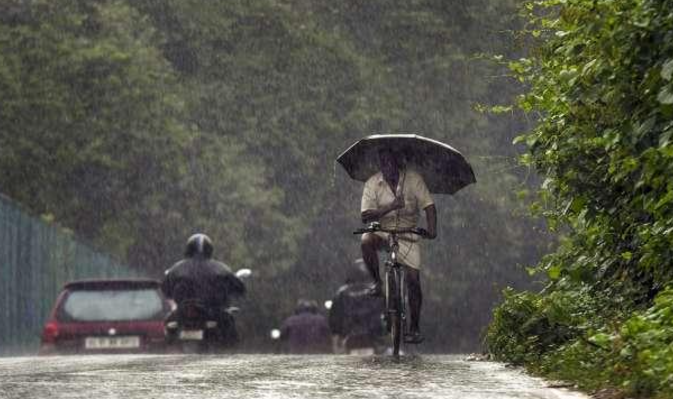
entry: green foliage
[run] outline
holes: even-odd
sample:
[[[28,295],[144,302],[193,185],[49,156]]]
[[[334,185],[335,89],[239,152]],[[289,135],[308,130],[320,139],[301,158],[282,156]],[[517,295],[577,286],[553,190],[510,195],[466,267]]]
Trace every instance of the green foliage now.
[[[562,233],[561,245],[556,252],[545,257],[536,270],[549,278],[549,283],[535,303],[543,303],[556,297],[573,297],[580,294],[588,299],[583,318],[571,320],[571,326],[585,332],[568,338],[564,344],[545,348],[533,347],[517,353],[515,345],[497,346],[501,359],[510,357],[546,374],[579,381],[586,387],[609,385],[621,386],[636,394],[670,397],[670,329],[665,314],[670,303],[670,291],[662,291],[673,279],[673,186],[670,182],[673,162],[670,138],[673,131],[673,111],[671,99],[673,43],[673,2],[655,0],[603,1],[580,0],[558,1],[527,1],[528,34],[532,49],[530,57],[511,62],[510,68],[518,79],[531,88],[517,100],[518,108],[536,117],[538,125],[515,141],[527,144],[528,152],[522,161],[544,176],[535,210],[547,218],[551,227]],[[531,307],[529,319],[547,317],[547,309],[542,305]],[[518,306],[517,298],[530,294],[510,294],[500,310]],[[532,335],[519,326],[517,343]],[[496,318],[491,329],[511,322]],[[582,319],[593,321],[587,330]],[[501,310],[498,317],[512,317]],[[587,348],[592,357],[582,355]]]
[[[560,262],[546,262],[547,269],[552,263],[559,265],[573,277],[615,279],[628,274],[627,280],[638,281],[642,289],[641,296],[651,289],[657,289],[670,280],[671,199],[673,195],[667,179],[672,167],[669,137],[673,128],[671,110],[664,100],[670,86],[671,28],[673,21],[666,11],[666,2],[651,1],[609,2],[572,1],[565,3],[557,13],[554,7],[547,16],[533,20],[537,25],[548,29],[536,58],[516,62],[513,69],[532,89],[519,100],[520,107],[544,112],[537,127],[523,138],[530,148],[529,162],[547,176],[540,195],[546,214],[553,224],[568,225],[577,239],[565,247]],[[541,2],[542,6],[555,7],[557,2]]]
[[[605,366],[609,364],[609,354],[592,340],[588,340],[583,338],[572,340],[544,354],[536,364],[529,364],[529,370],[542,374],[551,379],[571,381],[580,388],[589,391],[610,386],[609,379],[610,368]]]
[[[628,394],[638,397],[669,398],[673,397],[673,314],[673,289],[667,288],[657,295],[652,306],[645,310],[634,312],[629,316],[612,318],[596,313],[597,306],[593,298],[571,291],[555,291],[546,295],[506,290],[504,302],[496,308],[486,339],[489,351],[499,360],[525,366],[530,370],[552,378],[571,381],[588,390],[609,386],[620,387]]]
[[[486,342],[488,349],[497,359],[517,364],[536,363],[546,353],[557,349],[580,336],[589,326],[590,319],[588,311],[591,307],[589,303],[590,299],[585,292],[553,292],[548,295],[535,294],[527,291],[517,292],[509,288],[504,291],[504,301],[494,311],[493,320],[489,326],[486,337]]]
[[[625,322],[618,332],[611,337],[613,350],[617,355],[612,368],[612,380],[637,395],[667,398],[673,397],[673,289],[669,288],[660,293],[654,300],[654,305],[645,311],[636,313]]]
[[[0,109],[0,167],[4,172],[2,182],[3,190],[40,213],[52,214],[64,224],[91,238],[109,220],[174,178],[176,165],[166,160],[182,150],[179,146],[184,130],[176,118],[183,110],[176,96],[175,76],[159,52],[150,47],[156,42],[152,30],[144,26],[142,17],[131,8],[120,2],[93,3],[89,4],[72,1],[57,4],[38,1],[29,9],[25,2],[9,1],[2,4],[3,14],[9,22],[0,24],[0,84],[3,89],[3,105]],[[158,119],[157,115],[172,115]]]
[[[272,213],[283,197],[277,190],[267,188],[263,165],[254,161],[243,162],[242,147],[214,139],[190,120],[189,91],[179,83],[179,76],[160,50],[162,39],[145,16],[122,1],[103,1],[95,3],[72,1],[62,3],[38,2],[28,8],[17,1],[5,3],[7,23],[0,25],[0,87],[7,87],[0,112],[0,166],[5,172],[2,179],[3,191],[37,212],[52,215],[60,222],[139,267],[159,275],[180,251],[186,236],[196,229],[205,229],[244,266],[250,266],[252,259],[269,258],[270,254],[256,256],[266,248],[249,245],[246,234],[246,223],[255,223],[257,236],[269,236],[274,228],[288,228],[292,218]],[[289,251],[297,245],[291,242],[280,247]],[[282,250],[273,256],[284,258]]]
[[[525,292],[516,293],[511,289],[506,289],[504,293],[504,302],[495,309],[493,315],[493,320],[490,325],[486,336],[486,340],[489,352],[494,355],[496,359],[511,362],[518,365],[525,363],[528,357],[535,357],[540,353],[529,349],[529,340],[537,340],[537,337],[532,335],[530,330],[535,323],[529,322],[537,315],[539,298],[536,294]],[[526,330],[520,327],[527,324]]]

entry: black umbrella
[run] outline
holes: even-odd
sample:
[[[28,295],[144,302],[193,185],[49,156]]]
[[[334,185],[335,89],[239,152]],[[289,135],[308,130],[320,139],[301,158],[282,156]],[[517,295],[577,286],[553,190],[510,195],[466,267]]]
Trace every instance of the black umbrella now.
[[[408,165],[421,174],[430,192],[438,194],[453,194],[464,187],[476,181],[473,170],[461,153],[447,144],[415,134],[383,134],[368,136],[356,142],[340,155],[337,160],[345,169],[352,179],[364,182],[375,173],[379,171],[378,156],[378,150],[385,148],[391,149],[403,154]]]

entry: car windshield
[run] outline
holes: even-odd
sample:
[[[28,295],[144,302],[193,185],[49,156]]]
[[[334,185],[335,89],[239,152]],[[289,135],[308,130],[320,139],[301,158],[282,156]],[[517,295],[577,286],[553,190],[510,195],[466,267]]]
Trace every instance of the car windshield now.
[[[162,316],[163,305],[159,293],[154,289],[127,289],[125,290],[77,290],[70,293],[65,302],[62,309],[63,316],[70,320],[87,321],[143,320],[148,319],[154,319]]]

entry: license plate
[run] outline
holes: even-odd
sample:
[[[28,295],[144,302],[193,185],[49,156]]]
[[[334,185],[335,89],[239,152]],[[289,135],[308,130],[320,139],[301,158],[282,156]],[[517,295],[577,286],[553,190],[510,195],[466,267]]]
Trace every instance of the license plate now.
[[[136,348],[140,347],[140,337],[136,336],[120,336],[116,337],[87,337],[85,340],[85,349],[119,349]]]
[[[183,340],[202,340],[203,338],[203,330],[181,330],[179,334],[179,338]]]

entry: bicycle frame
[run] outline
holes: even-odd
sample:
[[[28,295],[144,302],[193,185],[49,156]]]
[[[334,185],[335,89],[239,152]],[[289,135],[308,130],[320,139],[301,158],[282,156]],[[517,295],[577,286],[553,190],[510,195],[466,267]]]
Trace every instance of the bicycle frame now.
[[[386,323],[392,339],[393,349],[393,356],[398,357],[403,336],[407,333],[406,310],[407,294],[405,272],[405,266],[397,261],[397,254],[399,247],[399,234],[411,233],[423,236],[423,229],[412,228],[408,229],[394,230],[382,229],[379,222],[373,222],[366,228],[357,229],[353,234],[361,234],[381,232],[388,233],[388,258],[385,262],[385,281]]]

